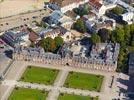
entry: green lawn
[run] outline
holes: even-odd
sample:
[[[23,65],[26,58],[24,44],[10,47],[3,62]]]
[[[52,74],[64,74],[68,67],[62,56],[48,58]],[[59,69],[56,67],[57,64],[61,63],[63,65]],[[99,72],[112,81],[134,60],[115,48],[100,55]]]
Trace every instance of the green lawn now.
[[[44,91],[34,89],[22,88],[18,88],[14,89],[8,99],[9,100],[46,100],[46,97],[48,93]]]
[[[20,80],[21,81],[28,82],[39,83],[49,85],[53,84],[55,79],[56,79],[56,77],[59,71],[54,69],[50,69],[38,67],[32,66],[28,66],[28,67],[24,73],[23,74]]]
[[[64,94],[62,92],[58,98],[58,100],[98,100],[98,97],[94,97],[86,96],[77,95],[69,94]]]
[[[74,72],[70,72],[65,82],[64,86],[67,87],[73,88],[86,89],[92,91],[98,91],[99,92],[100,91],[104,76],[98,75],[89,74],[83,73]]]

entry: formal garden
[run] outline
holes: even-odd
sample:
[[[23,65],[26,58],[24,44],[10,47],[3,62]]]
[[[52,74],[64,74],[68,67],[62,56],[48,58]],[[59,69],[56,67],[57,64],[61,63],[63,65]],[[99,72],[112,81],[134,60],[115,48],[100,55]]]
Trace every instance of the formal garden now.
[[[51,85],[55,82],[54,81],[56,78],[59,71],[55,69],[51,69],[38,67],[34,66],[28,66],[24,73],[23,74],[20,80],[21,81],[35,83],[43,84],[47,85]]]
[[[71,71],[66,78],[65,82],[63,86],[63,87],[79,89],[86,90],[95,91],[100,92],[102,83],[104,78],[104,76],[91,74],[83,73],[79,72],[75,72]],[[56,78],[58,73],[59,73],[59,70],[54,69],[44,68],[36,66],[28,66],[25,71],[22,75],[22,76],[19,81],[34,83],[49,85],[53,85],[54,82]],[[16,87],[15,85],[15,87],[11,93],[8,99],[9,100],[46,100],[47,96],[49,91],[46,92],[43,88],[43,90],[37,89],[39,88],[33,89],[30,87],[25,88],[21,87]],[[82,94],[78,95],[74,94],[75,93],[70,94],[64,93],[60,93],[57,99],[58,100],[98,100],[99,97],[83,96]]]
[[[84,96],[71,94],[61,93],[58,98],[58,100],[98,100],[98,97],[96,97]]]
[[[48,94],[49,93],[43,90],[34,89],[26,88],[20,88],[16,87],[12,92],[8,99],[9,100],[46,100],[46,98]]]
[[[65,82],[64,86],[68,88],[75,88],[87,90],[100,92],[102,83],[103,81],[104,76],[98,75],[89,74],[76,72],[70,72]]]

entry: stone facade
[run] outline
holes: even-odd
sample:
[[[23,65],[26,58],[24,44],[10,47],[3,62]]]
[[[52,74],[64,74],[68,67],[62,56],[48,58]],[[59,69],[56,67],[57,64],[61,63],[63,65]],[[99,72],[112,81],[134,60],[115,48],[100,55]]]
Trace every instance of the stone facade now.
[[[13,57],[14,60],[27,61],[31,61],[41,63],[55,65],[60,65],[62,66],[67,65],[71,67],[83,68],[91,70],[95,70],[108,71],[112,72],[116,70],[117,64],[117,63],[112,64],[108,63],[100,63],[99,61],[95,61],[89,58],[83,57],[75,57],[71,56],[68,54],[65,55],[65,56],[58,54],[49,53],[45,53],[42,49],[38,48],[18,48],[14,50]]]

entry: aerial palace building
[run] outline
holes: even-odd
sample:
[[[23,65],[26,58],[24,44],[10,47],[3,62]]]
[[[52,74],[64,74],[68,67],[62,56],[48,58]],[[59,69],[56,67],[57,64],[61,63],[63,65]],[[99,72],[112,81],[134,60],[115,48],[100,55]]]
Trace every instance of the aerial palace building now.
[[[45,51],[41,48],[25,48],[23,47],[17,48],[14,50],[13,57],[14,60],[26,61],[30,61],[42,63],[46,64],[57,65],[65,66],[65,65],[73,67],[82,68],[90,69],[94,70],[111,71],[115,71],[117,67],[117,60],[119,52],[119,44],[108,43],[98,44],[92,46],[92,50],[90,51],[88,46],[84,46],[82,45],[77,41],[67,44],[65,44],[62,46],[57,54],[50,53],[44,52]],[[88,53],[90,52],[90,54]]]

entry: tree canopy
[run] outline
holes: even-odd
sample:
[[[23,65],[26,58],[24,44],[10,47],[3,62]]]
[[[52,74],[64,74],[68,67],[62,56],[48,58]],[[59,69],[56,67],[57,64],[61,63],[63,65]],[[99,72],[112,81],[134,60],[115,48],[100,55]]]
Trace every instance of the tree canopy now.
[[[91,40],[93,44],[100,43],[101,41],[99,34],[98,36],[97,33],[95,33],[91,35]]]
[[[45,51],[48,52],[55,52],[55,50],[57,50],[63,43],[64,42],[62,37],[58,36],[53,39],[50,37],[44,38],[40,41],[40,45],[43,49],[44,48]]]
[[[101,38],[102,43],[103,42],[107,42],[110,38],[110,30],[103,28],[104,29],[100,29],[98,32],[98,33]]]
[[[125,39],[124,35],[125,37],[125,33],[123,29],[122,28],[118,28],[114,30],[111,35],[111,39],[113,42],[122,43],[123,43],[123,42]]]
[[[111,10],[111,11],[116,14],[119,15],[124,13],[124,9],[122,7],[118,7],[118,6],[114,8]]]
[[[89,13],[90,9],[89,5],[87,4],[83,5],[83,6],[78,8],[74,8],[74,12],[82,17],[83,15],[87,15]]]
[[[41,47],[43,47],[46,52],[53,52],[56,48],[55,42],[51,37],[47,37],[47,38],[42,39],[40,43]]]
[[[54,38],[54,40],[57,48],[58,47],[62,45],[64,41],[62,37],[58,36]]]
[[[126,25],[123,27],[117,28],[111,32],[111,36],[110,40],[113,42],[121,44],[120,45],[120,53],[118,57],[118,64],[117,71],[121,72],[125,72],[125,74],[128,70],[127,61],[128,63],[128,56],[130,52],[134,51],[134,24],[130,24],[132,25]]]
[[[86,27],[84,21],[82,19],[78,19],[76,22],[75,24],[74,22],[73,28],[80,32],[85,33],[86,31]]]

